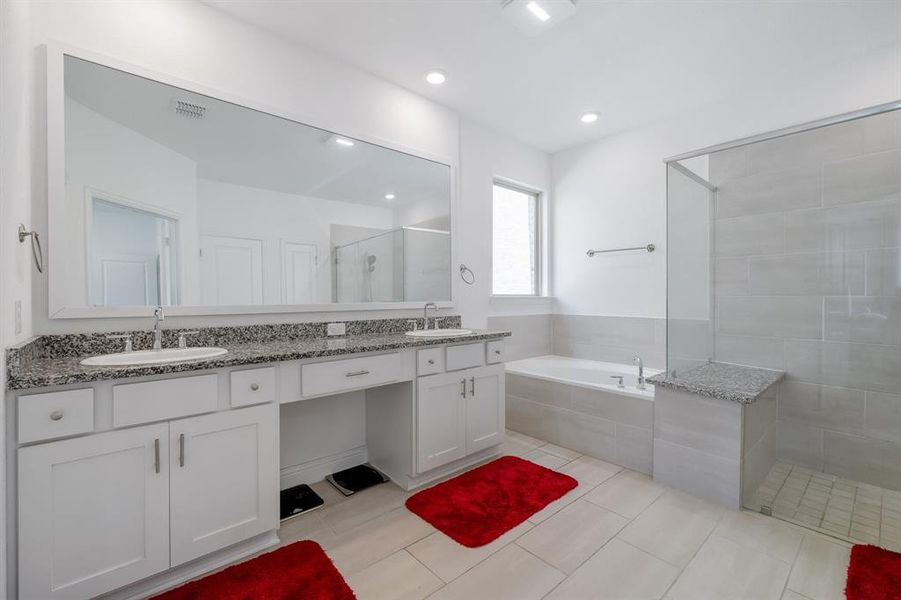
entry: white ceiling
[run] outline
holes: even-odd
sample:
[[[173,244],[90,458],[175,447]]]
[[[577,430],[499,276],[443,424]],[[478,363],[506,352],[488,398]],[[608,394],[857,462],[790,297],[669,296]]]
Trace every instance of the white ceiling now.
[[[820,70],[836,62],[901,42],[901,0],[679,0],[579,1],[574,16],[534,38],[520,32],[496,0],[204,0],[208,4],[299,43],[326,53],[451,107],[465,115],[547,151],[555,151],[615,132],[648,123],[735,95],[778,85],[800,74]],[[436,88],[424,83],[423,74],[434,67],[448,72],[448,83]],[[591,127],[581,124],[577,117],[589,110],[601,111],[601,119]]]

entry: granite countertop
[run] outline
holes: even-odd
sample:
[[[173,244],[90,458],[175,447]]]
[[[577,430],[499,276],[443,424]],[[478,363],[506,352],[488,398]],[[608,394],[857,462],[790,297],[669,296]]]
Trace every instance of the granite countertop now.
[[[80,365],[80,360],[91,354],[85,353],[78,355],[68,351],[64,356],[32,357],[20,361],[15,367],[9,369],[7,385],[9,390],[15,390],[172,373],[186,372],[234,366],[342,355],[494,339],[510,336],[509,331],[473,330],[470,335],[439,338],[420,338],[408,336],[401,332],[392,332],[334,337],[300,337],[293,339],[242,341],[215,344],[228,350],[227,354],[207,359],[142,366],[88,367]]]
[[[785,372],[746,366],[712,362],[677,374],[675,378],[666,372],[653,376],[647,380],[657,386],[687,392],[707,397],[748,404],[757,400],[765,391],[784,377]]]

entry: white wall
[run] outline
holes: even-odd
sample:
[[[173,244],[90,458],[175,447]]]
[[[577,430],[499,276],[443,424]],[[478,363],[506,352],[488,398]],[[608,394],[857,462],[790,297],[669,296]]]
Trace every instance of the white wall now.
[[[475,285],[458,285],[458,307],[464,318],[464,324],[473,327],[485,327],[488,315],[521,314],[541,314],[550,312],[551,302],[544,300],[491,300],[491,279],[492,185],[494,178],[501,177],[547,192],[545,198],[549,206],[555,201],[549,192],[551,184],[549,159],[547,154],[511,139],[464,118],[461,125],[461,194],[464,199],[458,215],[459,222],[457,246],[458,263],[464,263],[475,272]],[[451,265],[455,276],[458,265]]]
[[[31,15],[28,3],[3,0],[0,4],[0,227],[0,329],[0,389],[6,389],[5,347],[31,336],[31,288],[32,260],[30,247],[18,242],[16,231],[19,222],[31,227],[30,191],[32,172],[31,132],[33,125],[33,91],[34,65],[30,42],[31,28]],[[5,590],[7,577],[6,518],[6,460],[0,462],[0,590]],[[0,448],[6,448],[6,432],[5,411],[0,411]],[[17,333],[15,322],[15,303],[21,301],[21,331]]]
[[[698,110],[680,118],[623,133],[586,145],[555,154],[552,158],[554,209],[553,213],[556,313],[661,317],[666,315],[666,174],[663,158],[698,148],[891,101],[901,99],[901,49],[897,46],[834,66],[826,72],[801,76],[751,96],[744,96]],[[641,245],[651,242],[658,245],[659,252],[621,254],[587,259],[583,253],[589,248]],[[679,276],[675,269],[669,276]]]
[[[35,48],[51,40],[67,44],[267,105],[297,116],[309,124],[454,162],[458,161],[460,140],[459,117],[455,112],[376,77],[287,42],[261,30],[242,23],[210,7],[191,1],[148,0],[140,2],[71,1],[31,3]],[[34,330],[39,333],[103,330],[144,327],[150,319],[110,319],[50,320],[47,316],[47,281],[42,277],[34,283]],[[171,318],[171,326],[334,319],[335,313],[303,313],[253,316]],[[46,185],[39,177],[35,179],[33,208],[38,229],[46,230]],[[45,171],[45,131],[42,123],[33,139],[37,173]],[[396,311],[341,313],[343,319],[399,315]],[[45,111],[43,85],[37,85],[39,123]],[[472,200],[463,196],[464,205]]]

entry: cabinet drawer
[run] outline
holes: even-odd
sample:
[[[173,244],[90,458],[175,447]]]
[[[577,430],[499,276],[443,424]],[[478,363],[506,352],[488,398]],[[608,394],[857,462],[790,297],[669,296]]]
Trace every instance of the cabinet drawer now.
[[[217,374],[204,375],[113,386],[113,427],[120,427],[176,418],[215,411],[218,404],[218,389]]]
[[[418,375],[426,375],[444,372],[444,357],[443,348],[431,348],[417,351],[417,371]]]
[[[18,400],[18,443],[26,443],[91,432],[94,428],[93,388],[20,396]]]
[[[230,376],[231,406],[236,407],[248,406],[262,403],[273,402],[276,396],[276,375],[274,367],[265,367],[231,372]]]
[[[487,364],[496,364],[504,361],[504,342],[500,340],[486,342],[486,360]]]
[[[475,343],[448,347],[446,351],[446,369],[450,371],[485,365],[485,344],[481,342]]]
[[[303,396],[321,395],[394,382],[400,378],[402,371],[400,354],[393,353],[372,356],[302,365],[301,383]]]

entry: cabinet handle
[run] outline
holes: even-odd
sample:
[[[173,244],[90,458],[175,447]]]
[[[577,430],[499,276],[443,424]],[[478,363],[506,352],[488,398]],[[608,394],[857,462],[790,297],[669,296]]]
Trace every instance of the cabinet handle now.
[[[61,421],[64,415],[63,411],[59,410],[54,410],[56,411],[51,412],[49,416],[52,421]]]
[[[257,383],[253,383],[250,385],[250,389],[253,391],[257,391],[260,389],[260,385]]]
[[[183,433],[179,435],[179,466],[184,468],[185,464],[185,436]]]
[[[465,378],[461,380],[461,397],[466,398],[466,380]]]
[[[471,391],[470,389],[471,396],[475,397],[475,377],[471,377],[470,381],[471,385]]]
[[[500,355],[501,354],[501,350],[495,349],[494,352],[496,355]]]
[[[369,374],[371,372],[368,370],[361,370],[359,371],[347,372],[345,377],[353,377],[365,375]]]
[[[154,441],[154,467],[155,473],[160,474],[160,441],[158,437]]]
[[[435,360],[433,359],[428,359],[428,363],[429,365],[433,365],[435,364]]]

